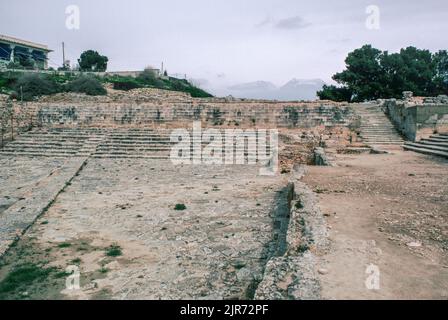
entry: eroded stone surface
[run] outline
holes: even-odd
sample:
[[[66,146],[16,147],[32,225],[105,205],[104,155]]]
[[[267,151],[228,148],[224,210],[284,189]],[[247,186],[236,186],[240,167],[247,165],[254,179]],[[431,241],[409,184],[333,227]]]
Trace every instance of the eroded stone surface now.
[[[277,201],[276,196],[286,185],[282,177],[259,177],[257,168],[250,166],[193,166],[175,167],[168,162],[145,160],[132,160],[90,159],[82,172],[60,196],[42,219],[49,223],[43,225],[36,223],[27,235],[36,238],[43,247],[65,242],[70,243],[81,240],[97,247],[106,247],[115,243],[122,248],[123,255],[104,265],[106,258],[103,252],[88,251],[77,253],[77,257],[81,259],[81,272],[90,272],[104,267],[110,270],[105,277],[85,284],[79,292],[63,292],[74,298],[88,298],[104,289],[108,290],[111,298],[132,299],[244,298],[250,296],[253,285],[261,280],[266,260],[275,250],[276,243],[271,241],[274,230],[273,214]],[[71,257],[56,255],[53,264],[64,268]],[[185,204],[186,210],[174,210],[175,204]]]
[[[0,257],[8,249],[12,242],[26,230],[48,207],[66,185],[81,168],[86,158],[57,159],[53,158],[35,159],[24,157],[8,158],[10,157],[1,157],[0,161],[2,164],[0,171],[1,186],[0,219]]]

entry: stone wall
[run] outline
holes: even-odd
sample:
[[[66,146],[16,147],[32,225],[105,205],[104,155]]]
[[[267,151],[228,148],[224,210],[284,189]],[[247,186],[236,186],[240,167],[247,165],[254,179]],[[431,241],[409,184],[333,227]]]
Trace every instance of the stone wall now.
[[[318,105],[316,104],[310,105],[299,103],[255,102],[215,102],[200,101],[174,102],[163,102],[159,101],[138,103],[134,102],[82,103],[45,103],[35,104],[38,122],[43,126],[75,126],[108,127],[118,126],[133,127],[178,127],[191,126],[192,121],[201,121],[203,126],[232,127],[294,128],[306,128],[318,126],[349,126],[355,119],[350,107],[327,104]]]
[[[448,133],[448,103],[444,102],[443,98],[431,98],[429,99],[425,99],[424,102],[417,105],[404,101],[392,99],[383,101],[383,106],[392,121],[400,132],[410,140],[416,141],[429,136],[435,133]]]
[[[30,129],[35,125],[37,125],[36,121],[37,119],[37,110],[35,104],[19,103],[14,104],[0,99],[0,147],[3,147],[4,143],[12,139],[21,133]]]

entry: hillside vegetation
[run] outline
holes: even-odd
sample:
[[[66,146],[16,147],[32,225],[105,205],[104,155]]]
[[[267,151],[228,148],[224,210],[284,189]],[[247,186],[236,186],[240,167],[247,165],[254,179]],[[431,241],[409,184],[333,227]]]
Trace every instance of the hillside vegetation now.
[[[108,83],[112,84],[114,89],[119,90],[129,90],[137,88],[155,88],[176,91],[187,92],[193,97],[212,97],[212,95],[201,89],[194,86],[186,80],[169,77],[160,77],[153,73],[149,70],[145,70],[138,78],[119,76],[114,76],[98,77],[94,75],[88,74],[61,73],[57,72],[51,73],[34,73],[7,71],[0,72],[0,93],[9,95],[13,99],[28,101],[34,100],[40,96],[48,95],[63,92],[75,92],[84,93],[88,95],[106,95],[107,92],[104,86]]]

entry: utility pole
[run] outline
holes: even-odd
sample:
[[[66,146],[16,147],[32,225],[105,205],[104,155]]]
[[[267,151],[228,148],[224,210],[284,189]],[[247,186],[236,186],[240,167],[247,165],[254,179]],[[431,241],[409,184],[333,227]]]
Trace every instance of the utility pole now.
[[[65,70],[65,45],[63,41],[62,44],[62,49],[63,61],[62,66]]]

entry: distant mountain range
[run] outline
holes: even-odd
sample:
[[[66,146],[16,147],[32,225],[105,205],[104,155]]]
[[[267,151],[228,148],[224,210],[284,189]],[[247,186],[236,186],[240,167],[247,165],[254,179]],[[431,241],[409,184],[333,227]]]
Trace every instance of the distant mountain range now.
[[[280,87],[275,86],[273,83],[265,81],[258,81],[234,85],[227,87],[228,94],[238,98],[268,99],[272,99],[288,101],[295,100],[313,100],[317,99],[316,92],[322,89],[325,82],[320,79],[292,79],[284,85]]]

